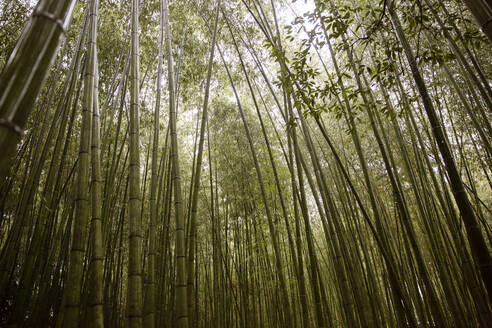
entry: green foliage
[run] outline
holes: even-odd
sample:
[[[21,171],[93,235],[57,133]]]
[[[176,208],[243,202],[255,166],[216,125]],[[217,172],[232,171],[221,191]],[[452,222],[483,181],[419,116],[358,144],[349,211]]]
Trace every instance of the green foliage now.
[[[99,80],[98,91],[101,126],[101,197],[104,270],[104,324],[108,327],[127,327],[129,308],[129,236],[143,239],[137,255],[143,274],[143,297],[149,290],[149,260],[154,259],[155,304],[155,327],[177,326],[177,262],[193,268],[188,284],[194,284],[189,304],[197,327],[416,327],[426,323],[434,327],[477,327],[488,318],[489,301],[474,260],[449,179],[448,164],[444,164],[433,129],[442,126],[474,213],[479,216],[479,233],[490,238],[491,212],[490,87],[491,61],[490,46],[459,1],[401,1],[334,0],[278,2],[251,0],[222,0],[211,83],[196,220],[195,257],[190,259],[191,207],[197,148],[216,1],[176,0],[169,4],[171,55],[175,71],[177,121],[175,134],[169,131],[169,89],[166,63],[162,68],[159,120],[155,122],[160,8],[159,0],[140,1],[139,25],[139,144],[131,148],[140,153],[138,171],[130,160],[130,125],[131,105],[129,71],[131,27],[131,1],[100,1],[97,35]],[[54,326],[63,316],[69,254],[72,250],[76,195],[80,165],[79,142],[87,128],[82,122],[86,73],[80,71],[70,80],[70,64],[77,54],[76,43],[82,32],[86,2],[79,1],[65,42],[40,93],[7,178],[0,185],[0,326]],[[28,1],[4,1],[0,10],[0,67],[4,64],[33,8]],[[431,126],[413,75],[416,64],[440,122]],[[79,261],[85,265],[80,284],[82,302],[90,299],[92,248]],[[416,61],[409,63],[406,49],[389,16],[396,13]],[[175,181],[182,183],[183,222],[176,224]],[[156,221],[150,225],[151,181],[156,179]],[[179,154],[180,174],[172,173],[171,137]],[[80,326],[91,326],[90,308],[81,302]],[[156,159],[152,151],[154,122],[160,127]],[[178,233],[188,249],[178,251],[175,243]],[[134,226],[142,224],[140,233],[130,229],[130,201]],[[128,181],[130,166],[140,182]],[[129,192],[142,193],[141,205]],[[237,100],[224,65],[228,66]],[[89,224],[76,230],[90,233]],[[157,161],[157,176],[149,169]],[[63,107],[63,115],[56,115],[58,106]],[[74,85],[65,93],[65,82]],[[150,235],[156,236],[151,248]],[[237,50],[244,62],[244,71]]]

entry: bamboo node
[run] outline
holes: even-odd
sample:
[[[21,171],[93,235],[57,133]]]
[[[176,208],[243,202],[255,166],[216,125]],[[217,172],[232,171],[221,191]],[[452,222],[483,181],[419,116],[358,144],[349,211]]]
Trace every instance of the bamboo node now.
[[[33,19],[35,17],[37,17],[44,18],[53,22],[60,28],[61,32],[65,35],[67,34],[66,31],[63,21],[57,17],[53,14],[48,12],[36,11],[32,14]]]
[[[24,132],[22,128],[12,121],[8,120],[4,118],[0,118],[0,126],[3,126],[9,129],[16,134],[21,138],[24,136]]]

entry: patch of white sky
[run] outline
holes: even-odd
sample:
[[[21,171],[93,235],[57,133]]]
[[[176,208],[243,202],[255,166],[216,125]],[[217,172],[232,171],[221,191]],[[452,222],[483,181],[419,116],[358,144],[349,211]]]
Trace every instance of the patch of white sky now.
[[[315,3],[311,0],[299,0],[295,1],[282,1],[281,5],[276,7],[278,11],[279,24],[285,26],[285,25],[293,23],[297,17],[301,17],[305,14],[314,12],[315,8]],[[307,30],[313,29],[315,25],[305,20],[304,25]],[[307,37],[307,34],[301,30],[300,32],[302,37]]]
[[[304,18],[302,25],[296,25],[293,29],[297,34],[293,34],[295,41],[292,43],[293,49],[298,50],[299,41],[302,39],[309,39],[308,31],[313,31],[318,23],[317,20],[313,22],[303,16],[308,13],[314,13],[315,9],[315,3],[311,0],[299,0],[292,2],[288,1],[284,1],[282,14],[285,21],[284,25],[291,24],[298,17]],[[316,48],[311,47],[310,52],[310,60],[309,64],[317,68],[323,73],[321,75],[324,80],[326,77],[324,66],[329,72],[333,72],[334,70],[328,49],[324,41],[324,38],[321,38],[322,44],[315,42]],[[320,33],[319,26],[317,32]]]

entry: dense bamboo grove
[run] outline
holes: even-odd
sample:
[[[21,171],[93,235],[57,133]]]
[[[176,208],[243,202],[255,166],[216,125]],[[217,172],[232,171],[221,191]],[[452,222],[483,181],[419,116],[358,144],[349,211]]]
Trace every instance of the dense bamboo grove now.
[[[0,0],[0,202],[0,327],[303,327],[492,327],[492,4],[490,0],[380,0],[376,1],[172,0],[38,0]]]

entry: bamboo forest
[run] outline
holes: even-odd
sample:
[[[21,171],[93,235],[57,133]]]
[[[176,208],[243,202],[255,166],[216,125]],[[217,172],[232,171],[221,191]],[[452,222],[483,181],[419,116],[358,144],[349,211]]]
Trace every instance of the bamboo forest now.
[[[455,328],[492,327],[492,0],[0,0],[0,327],[261,328],[374,328]]]

